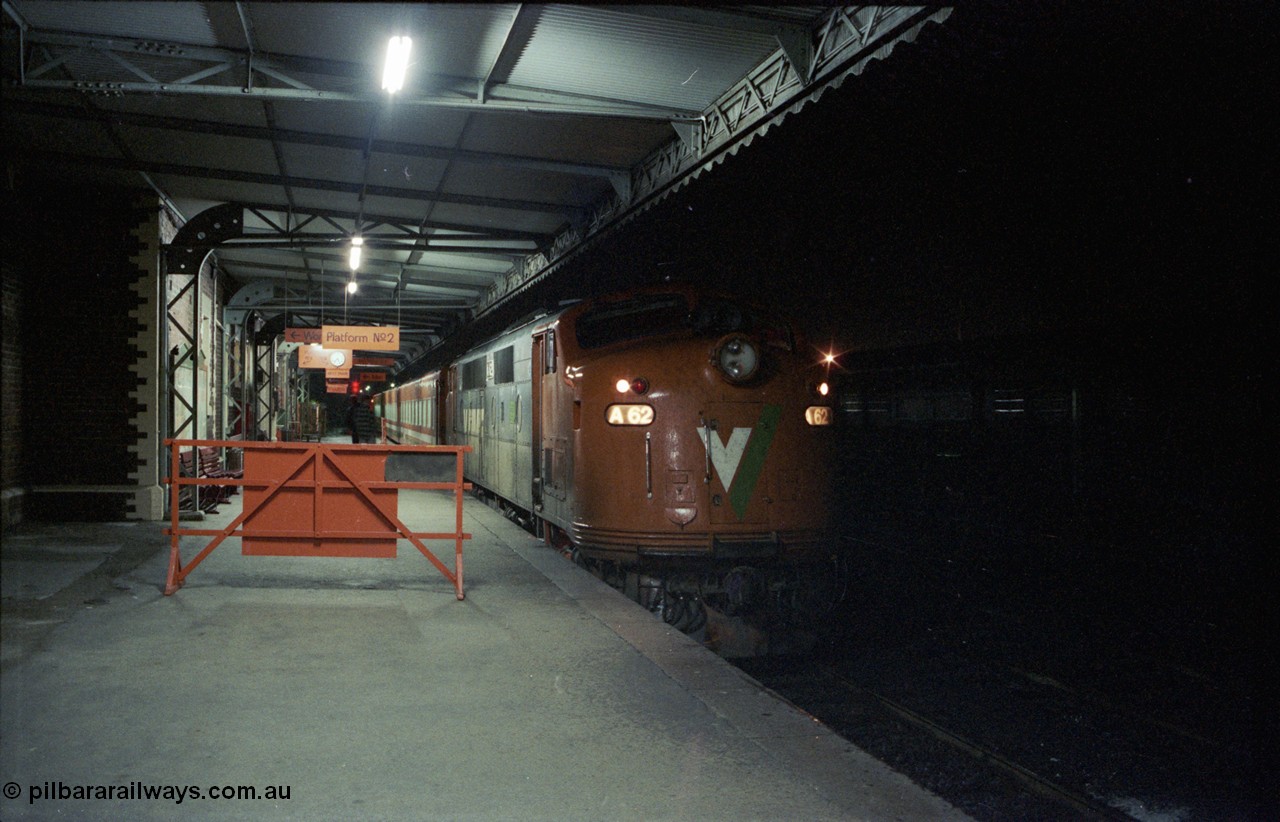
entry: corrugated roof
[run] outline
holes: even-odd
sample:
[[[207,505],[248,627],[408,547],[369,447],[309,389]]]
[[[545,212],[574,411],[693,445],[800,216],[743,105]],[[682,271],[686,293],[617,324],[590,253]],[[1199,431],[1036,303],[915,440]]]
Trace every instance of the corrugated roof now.
[[[876,12],[820,6],[683,6],[467,4],[64,2],[9,0],[4,19],[4,143],[17,168],[156,184],[189,219],[220,202],[236,202],[278,210],[280,225],[304,223],[324,240],[290,249],[223,251],[221,267],[241,284],[288,283],[332,304],[347,276],[333,243],[356,230],[418,244],[416,249],[370,247],[368,297],[384,304],[392,293],[436,294],[455,303],[455,321],[492,309],[521,287],[552,271],[582,243],[718,161],[839,77],[861,54],[885,54],[887,45],[947,12],[887,7]],[[405,91],[390,99],[378,89],[385,38],[400,31],[414,37],[414,56]],[[803,59],[806,45],[816,56],[813,71],[825,78],[807,87],[789,61]],[[468,247],[434,247],[448,231],[469,233]]]

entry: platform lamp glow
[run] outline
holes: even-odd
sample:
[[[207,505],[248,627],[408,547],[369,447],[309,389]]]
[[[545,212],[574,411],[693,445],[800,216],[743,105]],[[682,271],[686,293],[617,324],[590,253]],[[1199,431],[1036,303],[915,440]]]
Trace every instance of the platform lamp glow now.
[[[348,293],[355,294],[357,287],[355,276],[361,262],[363,241],[362,237],[357,235],[352,237],[349,256],[349,264],[352,271],[351,278],[346,287]]]
[[[382,83],[382,89],[393,95],[403,87],[407,69],[412,42],[408,36],[395,36],[390,39],[387,54]]]

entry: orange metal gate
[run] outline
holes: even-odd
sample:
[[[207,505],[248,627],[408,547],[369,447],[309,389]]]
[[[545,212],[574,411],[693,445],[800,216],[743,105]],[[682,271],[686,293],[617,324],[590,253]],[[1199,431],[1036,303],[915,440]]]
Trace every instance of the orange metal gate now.
[[[164,442],[170,449],[170,524],[164,533],[170,537],[171,551],[164,594],[173,595],[197,566],[228,537],[240,537],[245,555],[353,557],[395,557],[398,538],[409,540],[454,586],[458,600],[464,599],[462,542],[472,536],[462,531],[462,494],[472,486],[463,480],[463,454],[472,450],[466,446],[397,446],[169,439]],[[223,529],[181,528],[179,521],[179,496],[182,486],[243,487],[243,511]],[[445,490],[454,492],[455,527],[452,533],[414,532],[404,524],[397,513],[399,489]],[[244,450],[243,478],[224,477],[214,478],[181,476],[179,451],[195,447],[239,448]],[[209,536],[214,538],[185,566],[180,556],[181,536]],[[423,540],[454,540],[455,568],[451,569],[423,544]],[[399,480],[388,474],[389,462],[394,463]]]

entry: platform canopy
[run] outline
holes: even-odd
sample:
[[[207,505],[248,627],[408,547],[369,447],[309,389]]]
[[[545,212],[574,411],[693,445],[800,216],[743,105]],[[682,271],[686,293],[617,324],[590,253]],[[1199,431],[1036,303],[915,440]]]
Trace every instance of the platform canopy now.
[[[211,238],[202,228],[181,239],[191,248],[207,241],[220,269],[241,289],[240,302],[267,313],[342,302],[351,273],[348,250],[356,236],[363,240],[357,295],[347,298],[353,323],[396,322],[422,351],[471,320],[492,315],[515,295],[553,275],[576,254],[782,120],[951,12],[946,7],[791,5],[704,6],[213,2],[70,2],[3,0],[4,149],[17,173],[59,174],[82,181],[151,188],[193,227],[203,214],[240,215],[238,231]],[[412,40],[403,89],[383,91],[382,76],[389,40],[398,35]]]

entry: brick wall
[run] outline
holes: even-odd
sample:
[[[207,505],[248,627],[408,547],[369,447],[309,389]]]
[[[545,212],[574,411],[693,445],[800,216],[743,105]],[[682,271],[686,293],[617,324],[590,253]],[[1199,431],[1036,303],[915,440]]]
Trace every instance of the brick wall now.
[[[10,371],[5,370],[5,485],[20,485],[28,490],[22,505],[29,518],[123,519],[129,516],[140,461],[138,419],[148,411],[138,393],[139,334],[145,330],[145,318],[139,316],[139,283],[149,275],[137,259],[156,253],[157,242],[138,235],[139,224],[156,224],[157,197],[131,190],[89,189],[38,183],[22,180],[5,195],[6,270],[5,279],[6,362],[9,348],[10,314],[15,304],[21,378],[15,390],[21,432],[15,465],[19,476],[10,477]]]
[[[2,255],[0,259],[0,271],[3,281],[3,348],[0,354],[0,418],[0,467],[2,511],[2,523],[5,528],[22,520],[23,490],[21,480],[22,442],[21,429],[22,385],[21,278],[9,255]]]

